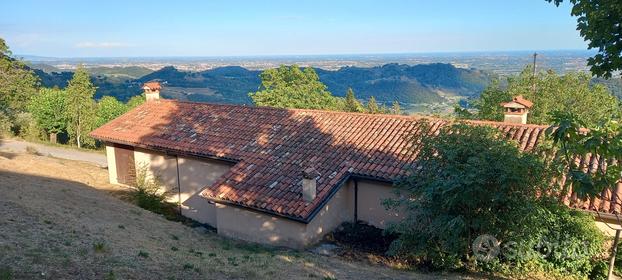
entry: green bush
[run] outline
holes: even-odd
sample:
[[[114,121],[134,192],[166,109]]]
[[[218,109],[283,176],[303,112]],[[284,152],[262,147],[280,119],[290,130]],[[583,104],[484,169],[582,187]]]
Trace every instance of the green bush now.
[[[138,206],[147,210],[158,213],[163,214],[167,205],[166,200],[169,194],[169,193],[165,191],[165,187],[161,182],[157,174],[151,174],[147,166],[139,166],[136,171],[136,181],[132,192],[132,196]]]
[[[387,231],[400,235],[391,245],[388,253],[417,261],[432,268],[448,270],[470,268],[487,271],[504,272],[534,270],[586,277],[592,272],[596,258],[602,250],[602,235],[595,226],[592,217],[568,208],[541,195],[549,187],[550,173],[541,158],[534,154],[521,152],[515,144],[504,139],[499,130],[491,127],[459,124],[445,126],[437,136],[412,139],[413,143],[421,140],[418,160],[410,175],[397,183],[399,198],[385,202],[387,207],[406,211],[405,219],[389,227]]]
[[[6,114],[1,111],[0,112],[0,138],[3,137],[7,137],[11,135],[12,134],[11,131],[12,124],[10,119]]]
[[[589,214],[572,209],[558,203],[552,199],[543,201],[539,215],[540,223],[533,230],[533,234],[540,242],[538,249],[545,247],[551,249],[550,253],[544,254],[536,254],[536,261],[540,266],[546,270],[568,275],[578,275],[586,277],[598,270],[599,263],[597,258],[603,252],[604,246],[604,236],[594,223],[594,218]]]
[[[16,135],[28,140],[36,140],[40,139],[41,135],[41,131],[36,121],[33,117],[32,114],[23,112],[15,115],[15,119],[13,124],[13,128],[12,128]]]

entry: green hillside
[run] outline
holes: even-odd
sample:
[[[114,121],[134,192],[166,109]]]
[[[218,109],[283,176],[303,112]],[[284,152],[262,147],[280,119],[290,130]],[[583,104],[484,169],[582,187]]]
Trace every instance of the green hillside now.
[[[335,71],[316,69],[321,80],[335,96],[344,96],[349,87],[353,88],[358,98],[366,100],[374,95],[379,102],[388,103],[395,101],[406,104],[436,103],[445,101],[444,96],[478,96],[491,79],[487,73],[477,70],[456,68],[449,64],[436,63],[410,66],[401,64],[387,64],[382,66],[366,68],[356,67],[345,67]],[[132,96],[140,94],[140,85],[146,81],[157,80],[165,83],[164,97],[195,101],[220,103],[251,104],[248,93],[257,90],[260,84],[259,71],[236,66],[222,67],[199,72],[185,72],[170,66],[153,72],[140,67],[96,68],[89,68],[95,84],[98,88],[96,98],[108,95],[114,96],[121,100],[127,100]],[[67,72],[59,73],[47,73],[43,71],[36,71],[45,86],[57,86],[64,87],[71,74]],[[138,78],[133,78],[129,76],[147,73]]]

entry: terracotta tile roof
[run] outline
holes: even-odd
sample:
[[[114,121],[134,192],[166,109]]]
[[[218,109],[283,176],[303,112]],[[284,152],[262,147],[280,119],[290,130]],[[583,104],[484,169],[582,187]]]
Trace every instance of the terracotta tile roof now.
[[[527,108],[531,108],[533,106],[533,102],[530,101],[526,99],[521,95],[518,96],[513,98],[512,102],[505,102],[500,104],[505,107],[513,102],[522,105]]]
[[[356,176],[386,181],[391,181],[404,174],[417,155],[403,151],[411,142],[406,138],[410,135],[434,134],[449,121],[438,119],[430,119],[425,126],[422,118],[406,116],[364,114],[311,110],[290,110],[270,108],[158,100],[146,103],[93,131],[90,135],[100,140],[177,153],[222,159],[237,162],[234,166],[214,184],[203,191],[202,196],[210,199],[248,207],[299,220],[308,221],[313,218],[314,212],[351,176]],[[488,122],[471,122],[475,124],[490,125],[499,129],[510,139],[517,141],[522,151],[528,151],[538,145],[546,126]],[[302,199],[302,179],[304,170],[311,167],[319,173],[317,181],[318,196],[309,204]]]
[[[161,86],[159,82],[146,82],[145,84],[144,82],[143,89],[146,88],[153,91],[162,89],[161,88]]]

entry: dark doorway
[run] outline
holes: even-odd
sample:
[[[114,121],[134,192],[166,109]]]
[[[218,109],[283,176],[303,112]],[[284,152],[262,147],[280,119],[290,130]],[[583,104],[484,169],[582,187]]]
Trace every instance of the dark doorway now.
[[[124,145],[114,145],[115,156],[116,166],[117,182],[121,184],[134,185],[136,181],[136,174],[134,156],[134,152],[133,147]]]

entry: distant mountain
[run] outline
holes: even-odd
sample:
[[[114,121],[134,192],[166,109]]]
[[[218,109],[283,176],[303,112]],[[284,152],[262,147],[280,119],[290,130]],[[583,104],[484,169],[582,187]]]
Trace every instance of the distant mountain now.
[[[27,63],[28,66],[33,69],[36,69],[44,71],[47,73],[60,72],[62,72],[63,71],[51,65],[46,64],[42,63]]]
[[[367,68],[359,67],[345,67],[335,71],[316,69],[321,81],[327,85],[329,91],[338,96],[344,96],[349,87],[353,88],[358,98],[366,100],[373,95],[378,101],[388,103],[395,101],[412,104],[421,103],[436,103],[444,101],[446,96],[478,96],[491,79],[490,75],[478,70],[457,68],[449,64],[434,63],[410,66],[402,64],[388,64],[381,66]],[[147,81],[158,80],[166,84],[162,93],[164,97],[186,100],[221,103],[248,104],[252,103],[247,93],[258,90],[260,84],[259,71],[236,66],[222,67],[199,72],[185,72],[170,66],[147,74],[137,79],[120,80],[111,78],[114,70],[106,71],[107,75],[97,75],[92,79],[98,87],[97,96],[112,95],[122,100],[127,100],[132,96],[140,93],[140,85]],[[57,85],[62,86],[67,77],[65,73],[48,73],[38,72],[46,86]]]

